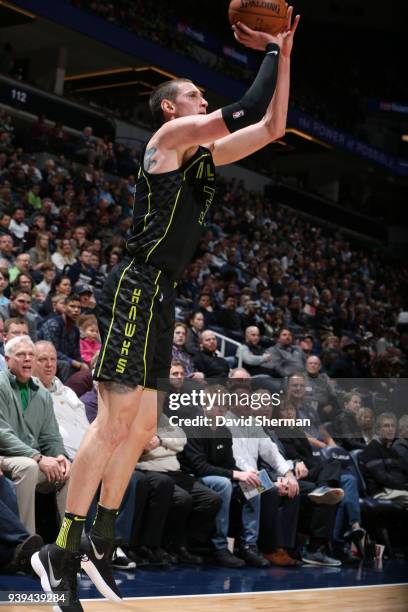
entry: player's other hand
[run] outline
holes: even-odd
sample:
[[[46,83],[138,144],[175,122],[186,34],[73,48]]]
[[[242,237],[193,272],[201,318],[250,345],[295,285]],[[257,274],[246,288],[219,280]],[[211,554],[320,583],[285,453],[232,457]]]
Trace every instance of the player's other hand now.
[[[250,28],[240,21],[232,26],[235,39],[246,47],[257,50],[264,51],[268,43],[276,43],[281,49],[281,53],[285,56],[289,57],[293,46],[293,38],[301,16],[297,15],[292,24],[293,11],[293,7],[289,6],[287,10],[287,19],[283,31],[275,35],[270,34],[266,32],[257,31]]]

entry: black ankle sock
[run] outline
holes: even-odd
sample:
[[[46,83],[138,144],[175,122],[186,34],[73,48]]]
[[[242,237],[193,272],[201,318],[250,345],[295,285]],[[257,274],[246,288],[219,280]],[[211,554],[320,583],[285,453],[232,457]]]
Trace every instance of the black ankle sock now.
[[[79,552],[80,546],[80,542],[84,525],[85,525],[85,517],[66,512],[57,538],[56,543],[59,547],[74,553]]]
[[[118,510],[114,509],[107,509],[98,502],[97,513],[90,531],[90,534],[95,536],[100,537],[106,540],[115,540],[115,526],[116,518],[118,514]]]

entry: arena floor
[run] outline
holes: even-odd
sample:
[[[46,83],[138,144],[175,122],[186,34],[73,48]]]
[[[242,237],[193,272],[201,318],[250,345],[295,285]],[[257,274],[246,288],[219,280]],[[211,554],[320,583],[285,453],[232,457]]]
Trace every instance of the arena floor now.
[[[80,595],[86,612],[108,612],[126,609],[141,612],[167,612],[177,607],[182,608],[183,612],[222,612],[229,610],[236,612],[248,612],[277,610],[281,612],[301,609],[306,612],[310,610],[327,611],[335,609],[362,611],[406,612],[408,608],[408,563],[401,560],[386,560],[381,569],[368,564],[356,569],[303,567],[292,569],[274,567],[262,570],[249,568],[234,571],[216,567],[194,568],[179,568],[163,571],[150,571],[140,570],[116,573],[118,584],[125,599],[123,604],[117,605],[103,600],[85,575],[80,579]],[[16,592],[40,591],[39,582],[29,577],[1,575],[0,580],[0,591]],[[33,606],[23,606],[11,605],[6,609],[20,612],[33,610]]]

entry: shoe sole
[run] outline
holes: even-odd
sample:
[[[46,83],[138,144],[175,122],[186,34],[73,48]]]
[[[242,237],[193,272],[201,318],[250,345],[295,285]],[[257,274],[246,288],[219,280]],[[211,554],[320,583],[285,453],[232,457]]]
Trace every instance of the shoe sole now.
[[[39,556],[39,551],[31,557],[31,566],[37,575],[39,576],[42,588],[45,593],[51,593],[53,592],[49,581],[47,572],[42,563]],[[63,612],[59,606],[53,606],[53,612]]]
[[[302,562],[309,565],[321,566],[330,567],[340,567],[341,565],[341,563],[337,564],[333,564],[320,562],[309,560],[306,558],[302,558]]]
[[[311,494],[307,495],[313,502],[317,504],[336,505],[342,501],[344,495],[331,491],[320,496]]]
[[[92,561],[88,560],[89,561],[81,561],[81,567],[86,573],[95,586],[102,595],[108,599],[114,602],[122,602],[122,598],[115,593],[109,586],[105,581]]]

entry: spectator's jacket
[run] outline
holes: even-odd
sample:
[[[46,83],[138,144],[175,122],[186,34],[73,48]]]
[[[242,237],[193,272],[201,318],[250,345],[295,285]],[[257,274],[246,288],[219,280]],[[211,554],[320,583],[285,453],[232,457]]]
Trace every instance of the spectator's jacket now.
[[[203,372],[206,378],[227,377],[229,372],[229,364],[222,358],[217,356],[216,353],[212,353],[204,349],[195,355],[193,359],[196,370]]]
[[[397,453],[403,462],[406,467],[408,468],[408,439],[400,438],[396,440],[395,441],[392,447]]]
[[[189,379],[195,370],[192,358],[190,354],[183,348],[179,348],[173,344],[172,347],[172,361],[179,361],[183,366],[185,377]]]
[[[335,392],[331,382],[327,374],[321,372],[316,376],[312,376],[306,372],[304,374],[306,390],[306,398],[312,402],[317,402],[316,408],[325,406],[329,404],[333,406],[333,408],[337,408],[337,400]]]
[[[89,427],[89,423],[86,415],[84,403],[78,397],[73,390],[66,386],[55,376],[48,390],[51,395],[55,415],[63,442],[69,459],[73,460],[77,452],[82,439]],[[45,389],[40,380],[34,377],[34,382]]]
[[[95,419],[97,415],[98,411],[98,396],[96,388],[93,386],[90,391],[85,392],[84,394],[80,396],[80,401],[84,404],[87,418],[89,423],[92,423]]]
[[[171,426],[168,419],[165,415],[161,415],[157,434],[161,441],[161,445],[152,450],[144,451],[136,467],[141,470],[161,472],[171,472],[180,470],[180,464],[176,455],[182,451],[186,443],[186,436],[183,430],[176,426]]]
[[[93,382],[92,373],[90,369],[86,370],[82,369],[73,374],[65,381],[65,385],[71,388],[75,392],[77,396],[81,398],[81,396],[93,389]]]
[[[37,339],[37,328],[39,317],[35,314],[31,312],[27,312],[25,316],[22,316],[15,312],[10,310],[10,303],[0,307],[0,317],[5,321],[10,318],[15,317],[24,319],[27,324],[30,338],[35,342]]]
[[[393,447],[386,447],[378,437],[376,436],[363,451],[360,456],[361,468],[366,480],[368,492],[371,496],[381,492],[386,488],[400,490],[408,490],[408,470]]]
[[[266,370],[261,366],[265,365],[269,362],[265,360],[265,355],[268,355],[264,348],[258,345],[254,345],[249,343],[246,343],[239,346],[236,355],[237,358],[241,357],[243,365],[251,375],[264,374],[271,374],[271,370]]]
[[[57,352],[58,361],[59,360],[71,362],[73,360],[82,361],[80,353],[80,333],[79,328],[75,325],[71,325],[69,329],[67,327],[63,315],[58,315],[47,320],[41,328],[39,334],[39,339],[51,342],[54,346]]]
[[[187,335],[185,345],[185,349],[192,357],[200,351],[200,344],[198,334],[195,332],[190,328],[187,331]]]
[[[81,261],[77,260],[75,263],[70,266],[66,266],[64,269],[64,273],[69,277],[73,286],[77,283],[85,285],[93,285],[95,278],[95,270],[91,267],[84,267]]]
[[[48,456],[67,455],[59,430],[53,407],[52,399],[50,393],[36,384],[34,379],[30,379],[28,385],[29,393],[28,404],[25,412],[23,412],[19,390],[15,376],[10,372],[0,372],[0,454],[7,456],[17,456],[32,457],[40,453]]]
[[[202,429],[202,437],[192,438],[188,438],[187,443],[183,451],[179,456],[179,461],[184,472],[193,473],[196,477],[213,476],[218,476],[225,477],[232,480],[233,476],[233,471],[238,469],[235,463],[232,448],[232,436],[230,430],[225,427],[218,427],[215,431],[208,426]]]
[[[258,470],[258,461],[262,459],[275,470],[278,475],[282,476],[294,468],[292,461],[287,461],[280,453],[277,446],[264,431],[260,426],[252,425],[245,426],[239,425],[228,425],[233,437],[233,453],[236,464],[238,468],[244,471],[253,469]],[[237,419],[237,415],[231,412],[227,412],[226,419]]]
[[[279,343],[267,350],[273,355],[273,359],[269,363],[279,376],[284,377],[303,371],[305,366],[305,354],[297,347],[292,345],[287,347],[280,346]]]
[[[347,450],[363,449],[367,446],[355,417],[353,414],[345,410],[336,416],[332,423],[329,424],[327,428],[330,434],[339,446],[341,446]]]

